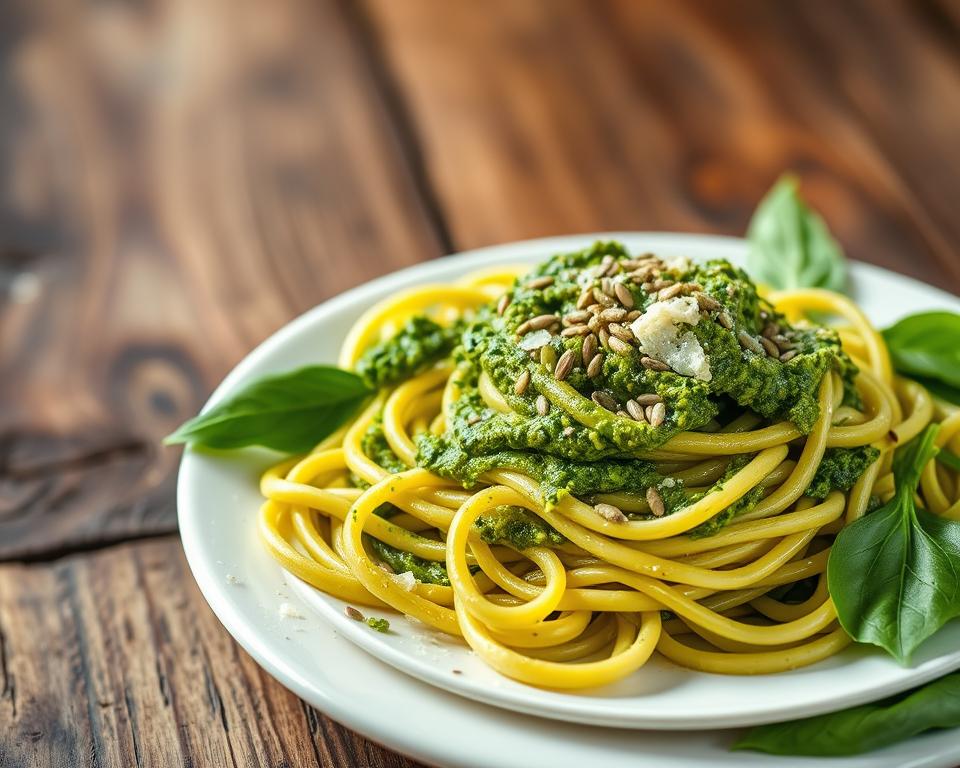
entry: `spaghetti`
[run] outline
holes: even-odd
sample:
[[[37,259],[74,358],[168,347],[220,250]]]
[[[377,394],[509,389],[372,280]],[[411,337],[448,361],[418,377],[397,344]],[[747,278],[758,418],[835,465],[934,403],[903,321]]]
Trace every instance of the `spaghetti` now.
[[[893,494],[891,452],[934,419],[935,404],[923,386],[895,377],[882,339],[851,300],[829,291],[803,290],[759,296],[744,274],[720,261],[709,268],[648,257],[631,258],[615,244],[599,244],[586,252],[555,258],[524,279],[522,269],[485,270],[451,285],[417,287],[373,307],[353,326],[342,347],[340,367],[358,369],[373,354],[385,376],[379,394],[357,418],[303,457],[274,466],[262,476],[261,536],[272,555],[288,570],[314,587],[354,604],[394,609],[463,640],[490,666],[511,678],[546,688],[579,688],[613,682],[639,669],[655,651],[683,667],[725,674],[771,673],[815,663],[848,645],[826,587],[826,562],[835,533]],[[932,462],[923,474],[921,492],[934,512],[960,519],[960,482],[955,474]],[[415,317],[429,317],[408,341],[422,343],[436,331],[430,359],[418,359],[416,345],[392,344]],[[939,442],[960,441],[960,414],[945,417]],[[841,320],[838,333],[804,320],[812,311]],[[687,319],[650,330],[651,323],[674,307]],[[790,373],[767,387],[760,377]]]

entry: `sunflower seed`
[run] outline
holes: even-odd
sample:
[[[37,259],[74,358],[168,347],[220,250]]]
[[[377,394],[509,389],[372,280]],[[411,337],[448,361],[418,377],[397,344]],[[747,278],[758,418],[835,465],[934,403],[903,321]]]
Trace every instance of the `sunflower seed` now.
[[[654,293],[657,289],[654,287],[655,283],[651,281],[644,281],[641,286],[642,290],[643,290],[647,293]]]
[[[694,282],[685,282],[684,285],[684,292],[690,294],[703,291],[703,287],[700,283]]]
[[[599,375],[602,369],[604,358],[603,353],[598,353],[591,359],[586,372],[588,377],[592,379]]]
[[[526,289],[536,290],[545,288],[554,284],[554,277],[550,276],[541,276],[530,281],[525,284]]]
[[[659,291],[671,286],[675,283],[673,282],[675,281],[659,278],[653,282],[653,287],[655,291]]]
[[[628,343],[615,336],[611,336],[608,340],[609,348],[613,351],[621,355],[630,355],[636,350]]]
[[[665,301],[678,296],[683,292],[684,288],[683,284],[679,283],[675,283],[657,291],[659,292],[657,297],[659,301]]]
[[[650,507],[650,510],[653,515],[657,517],[662,517],[665,513],[665,508],[663,500],[660,494],[656,488],[652,486],[646,490],[646,499]]]
[[[642,311],[636,309],[629,312],[626,317],[626,322],[631,322],[637,319],[642,315]]]
[[[626,409],[629,415],[635,420],[641,422],[645,421],[645,414],[643,409],[637,401],[638,400],[630,399],[626,402]]]
[[[732,329],[734,324],[733,318],[731,316],[727,311],[723,310],[718,315],[717,319],[721,326],[727,329]]]
[[[592,333],[584,338],[581,351],[581,355],[584,366],[588,366],[591,361],[597,352],[597,337]]]
[[[616,415],[621,418],[632,420],[632,418],[628,412],[622,409],[616,411]]]
[[[643,356],[640,361],[641,365],[649,370],[658,371],[671,371],[670,366],[665,363],[647,356]]]
[[[721,309],[722,305],[710,296],[701,292],[695,293],[695,297],[701,310],[708,311],[716,311]]]
[[[795,357],[799,354],[799,350],[793,349],[786,352],[779,356],[779,360],[782,362],[787,362]]]
[[[596,268],[596,277],[602,277],[608,274],[614,265],[614,257],[608,253],[602,259],[600,263]]]
[[[595,301],[604,307],[610,307],[614,305],[614,299],[601,290],[599,287],[594,287],[592,293],[593,297]]]
[[[587,322],[592,315],[586,310],[577,310],[564,316],[562,320],[563,324],[567,326],[581,324]]]
[[[505,292],[498,301],[496,310],[498,315],[502,316],[511,303],[512,299],[511,295]]]
[[[757,354],[764,354],[764,349],[756,339],[745,331],[742,330],[736,335],[739,343],[743,349],[751,351]]]
[[[575,432],[575,428],[572,426],[568,426],[563,429],[562,434],[564,437],[568,437],[572,436]]]
[[[364,615],[358,610],[352,606],[347,606],[344,610],[345,615],[350,618],[356,621],[364,621]]]
[[[481,421],[482,421],[482,417],[478,414],[474,414],[467,419],[467,425],[471,426],[475,425]]]
[[[597,315],[603,309],[603,305],[596,303],[592,303],[587,307],[587,311],[593,315]]]
[[[527,321],[529,324],[529,330],[539,330],[548,328],[559,321],[558,316],[551,314],[544,314],[534,317]]]
[[[529,320],[522,322],[517,328],[515,333],[519,336],[522,336],[531,330]]]
[[[613,336],[614,336],[629,344],[633,342],[635,338],[632,332],[624,326],[618,323],[610,323],[607,327],[608,332]]]
[[[619,408],[618,403],[612,395],[603,390],[596,390],[591,395],[591,399],[598,405],[612,412],[616,412]]]
[[[637,403],[643,406],[654,405],[662,401],[661,397],[653,392],[648,394],[643,394],[637,395],[635,399]]]
[[[795,345],[785,336],[781,334],[774,336],[772,340],[776,343],[781,352],[788,350],[793,349]]]
[[[780,331],[779,324],[772,323],[765,326],[762,332],[762,336],[772,340],[775,336],[779,335]]]
[[[599,340],[601,344],[605,348],[609,348],[609,343],[610,335],[608,331],[605,327],[601,327],[598,332]]]
[[[614,284],[612,278],[608,277],[604,277],[601,281],[601,291],[612,299],[614,295]]]
[[[622,320],[627,316],[627,311],[620,307],[611,307],[601,311],[599,314],[599,319],[603,322],[617,322]]]
[[[592,289],[587,288],[580,295],[576,303],[576,308],[580,310],[584,309],[593,302],[593,296]]]
[[[552,371],[556,365],[557,357],[557,352],[551,345],[546,345],[540,348],[539,359],[540,363],[550,370]]]
[[[627,518],[619,508],[613,505],[604,503],[599,503],[594,506],[594,509],[598,515],[609,522],[622,523],[627,521]]]
[[[586,325],[575,325],[563,329],[560,335],[563,337],[568,338],[579,336],[586,336],[592,332],[590,328]]]
[[[545,417],[549,412],[550,408],[550,404],[546,397],[542,394],[537,397],[535,404],[538,414]]]
[[[529,370],[524,370],[516,381],[514,389],[516,395],[521,396],[525,393],[530,383],[531,375]]]
[[[761,345],[769,356],[776,358],[781,354],[777,345],[770,339],[764,336],[759,339]]]
[[[567,349],[560,357],[554,370],[554,378],[560,382],[567,378],[574,366],[576,353],[571,349]]]
[[[735,286],[730,282],[726,287],[726,292],[729,298],[734,298],[736,294],[737,290]]]
[[[652,426],[657,427],[664,423],[666,413],[665,406],[662,402],[660,402],[650,406],[651,410],[648,420]]]
[[[595,333],[599,332],[602,326],[602,322],[598,315],[594,315],[587,321],[587,325],[590,330]]]
[[[626,271],[634,270],[645,264],[644,260],[631,258],[632,259],[627,259],[620,262],[620,267]]]
[[[632,294],[625,284],[621,283],[616,283],[614,286],[614,291],[616,298],[620,301],[622,305],[628,309],[632,308],[635,302]]]

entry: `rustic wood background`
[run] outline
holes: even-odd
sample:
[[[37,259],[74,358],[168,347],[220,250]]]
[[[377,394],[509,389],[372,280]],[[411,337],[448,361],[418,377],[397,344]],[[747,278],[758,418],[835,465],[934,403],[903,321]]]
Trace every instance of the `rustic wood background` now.
[[[0,3],[0,732],[0,764],[7,766],[413,765],[326,719],[274,682],[236,646],[203,602],[186,568],[175,530],[174,487],[178,451],[158,447],[159,438],[196,411],[215,384],[254,345],[303,310],[369,278],[446,252],[541,235],[614,228],[742,233],[756,201],[783,169],[793,169],[851,255],[960,292],[960,4],[946,0],[812,2],[628,0],[146,0],[136,3],[22,0]]]

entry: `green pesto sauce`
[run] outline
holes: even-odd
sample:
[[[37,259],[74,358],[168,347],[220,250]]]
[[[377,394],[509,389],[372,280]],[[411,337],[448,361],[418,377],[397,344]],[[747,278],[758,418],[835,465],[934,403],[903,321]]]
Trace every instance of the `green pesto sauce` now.
[[[449,355],[459,338],[461,328],[459,324],[445,327],[424,316],[414,316],[393,337],[373,346],[365,352],[356,365],[356,371],[372,389],[395,385],[423,371],[433,363]]]
[[[879,450],[871,446],[860,446],[853,448],[828,448],[825,453],[809,486],[804,494],[817,499],[825,499],[833,490],[848,491],[869,467],[879,456]]]
[[[750,510],[763,498],[764,491],[763,487],[758,485],[751,489],[739,499],[725,508],[709,519],[689,531],[688,535],[693,538],[700,538],[712,536],[737,516]],[[690,504],[712,492],[722,490],[724,484],[752,460],[753,455],[742,455],[734,458],[727,467],[722,476],[706,491],[690,499]]]
[[[515,506],[505,506],[478,518],[475,525],[483,541],[489,544],[505,543],[520,551],[535,546],[546,547],[557,546],[565,542],[565,538],[551,526],[526,510]]]
[[[362,450],[370,458],[380,466],[389,472],[395,474],[409,469],[399,458],[390,447],[385,437],[382,425],[382,413],[375,417],[367,428],[361,441]],[[384,518],[389,518],[400,512],[400,509],[386,501],[374,510],[374,514]],[[371,484],[351,471],[350,479],[355,488],[367,489]]]
[[[582,272],[609,255],[618,260],[629,257],[621,244],[600,242],[582,251],[554,256],[514,285],[507,310],[500,316],[489,306],[480,309],[472,321],[447,329],[424,317],[412,318],[395,337],[367,351],[357,369],[374,386],[389,386],[411,376],[445,355],[456,361],[461,394],[448,413],[448,431],[442,436],[419,436],[417,464],[471,488],[485,472],[498,468],[517,469],[539,480],[545,503],[554,504],[565,494],[584,496],[623,490],[641,492],[653,485],[661,491],[668,515],[691,503],[679,482],[664,481],[652,464],[634,457],[657,448],[682,431],[696,431],[732,408],[748,408],[768,420],[790,419],[803,434],[809,432],[820,413],[816,395],[824,373],[837,370],[845,384],[845,402],[857,403],[853,382],[857,369],[841,350],[838,335],[831,329],[808,324],[790,325],[761,298],[744,272],[725,261],[666,265],[661,276],[676,281],[697,283],[732,318],[732,330],[719,323],[717,311],[702,313],[697,325],[690,327],[709,359],[712,380],[707,382],[670,371],[651,371],[640,365],[640,354],[606,354],[600,375],[590,380],[579,362],[565,381],[580,396],[555,401],[545,416],[534,406],[542,388],[552,386],[552,372],[519,346],[518,327],[529,318],[543,314],[565,315],[573,311],[583,289],[600,285],[600,279]],[[620,403],[642,394],[657,393],[667,407],[664,423],[655,427],[610,413],[589,399],[597,388],[607,391]],[[743,330],[755,338],[768,323],[777,323],[798,354],[786,362],[741,348],[737,334]],[[857,456],[833,459],[816,477],[811,489],[840,487],[869,464],[862,449]],[[479,525],[489,538],[517,545],[542,539],[543,534],[529,529],[526,521],[499,517]],[[364,437],[364,451],[392,473],[406,469],[386,443],[380,424],[373,424]],[[755,489],[692,533],[708,536],[759,501],[763,489]],[[513,410],[505,415],[487,407],[477,389],[481,372],[486,374]],[[570,349],[580,361],[583,338],[554,335],[549,342],[557,358]],[[656,298],[628,281],[635,309],[646,310]],[[514,394],[515,383],[526,370],[532,381],[523,395]],[[531,277],[551,276],[554,283],[544,288],[528,288]],[[733,460],[727,472],[735,472],[748,458]],[[395,570],[415,570],[413,563],[396,565]],[[424,568],[442,568],[442,564],[429,563]]]
[[[581,497],[627,489],[642,492],[653,485],[659,489],[668,513],[685,506],[686,498],[680,482],[672,480],[664,484],[665,478],[657,472],[651,462],[636,459],[632,460],[601,459],[594,461],[582,461],[559,459],[553,456],[521,451],[506,450],[480,455],[470,455],[454,440],[430,434],[421,436],[418,446],[418,463],[439,475],[458,480],[467,488],[476,484],[483,474],[495,469],[509,469],[527,474],[538,481],[544,502],[552,506],[567,494]]]
[[[427,560],[405,551],[393,547],[367,534],[364,539],[376,555],[396,573],[411,572],[418,582],[445,586],[449,586],[450,582],[444,562]]]
[[[371,628],[380,633],[388,633],[390,626],[388,619],[374,617],[367,618],[365,623]]]
[[[361,441],[361,446],[364,453],[385,470],[393,474],[399,473],[409,469],[406,465],[389,446],[384,433],[381,413],[373,419],[365,432]]]

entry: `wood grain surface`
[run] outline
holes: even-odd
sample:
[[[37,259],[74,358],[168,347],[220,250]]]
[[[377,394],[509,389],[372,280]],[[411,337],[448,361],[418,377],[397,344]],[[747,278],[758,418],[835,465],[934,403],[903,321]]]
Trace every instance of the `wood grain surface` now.
[[[783,170],[793,170],[850,254],[960,293],[960,141],[960,4],[950,0],[815,0],[804,3],[600,0],[152,0],[131,4],[52,0],[6,0],[0,8],[0,766],[413,765],[326,719],[273,682],[236,646],[204,605],[183,562],[175,531],[174,486],[178,451],[159,447],[159,439],[198,408],[221,377],[254,345],[305,309],[371,277],[451,251],[527,237],[598,230],[641,229],[742,233],[757,200]]]

